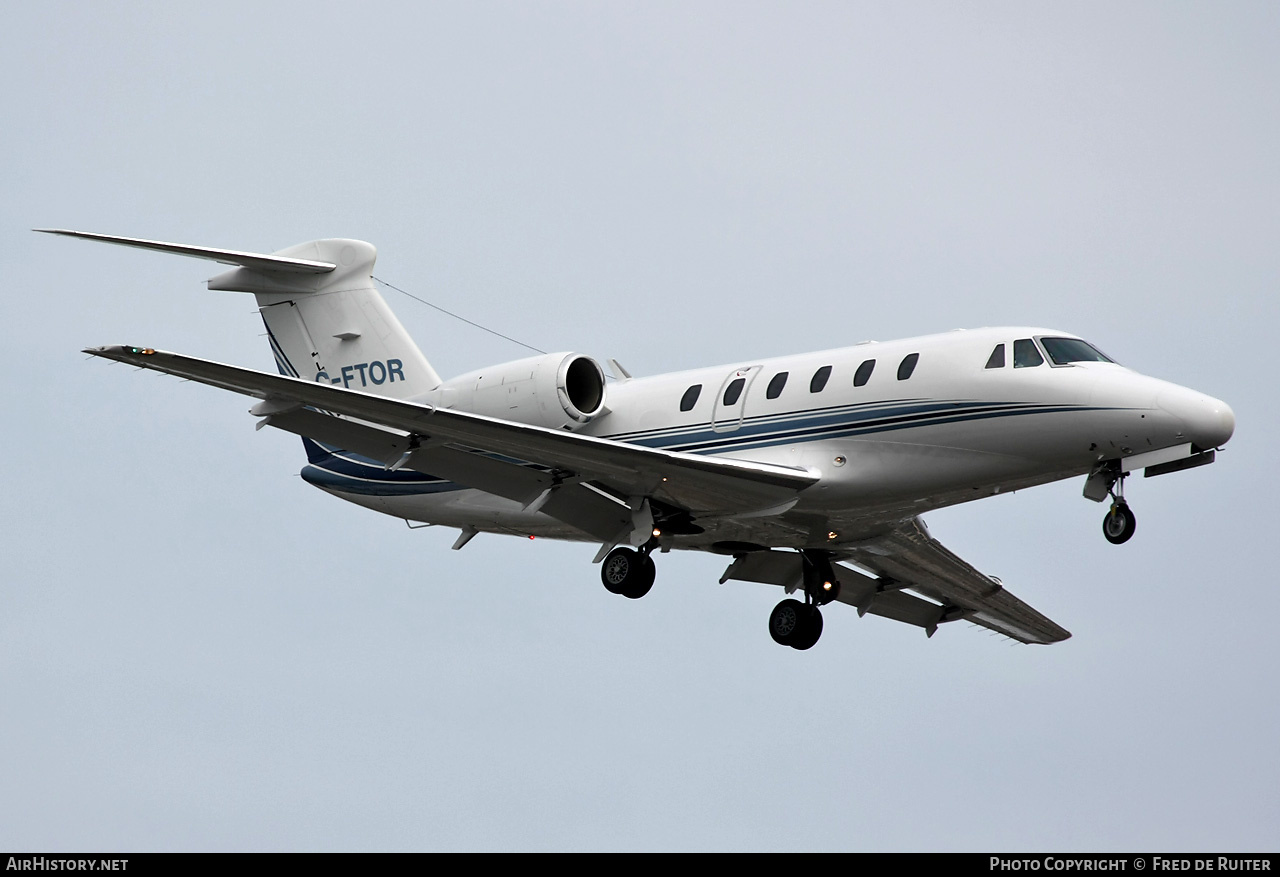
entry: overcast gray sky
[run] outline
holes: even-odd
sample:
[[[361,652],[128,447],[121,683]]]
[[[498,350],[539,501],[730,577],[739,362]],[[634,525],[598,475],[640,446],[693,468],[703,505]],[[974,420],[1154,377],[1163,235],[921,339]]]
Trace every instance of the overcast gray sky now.
[[[366,3],[72,4],[9,4],[0,38],[0,260],[4,281],[4,571],[0,607],[0,848],[66,850],[230,849],[1275,850],[1280,814],[1278,587],[1264,548],[1276,538],[1277,418],[1273,357],[1280,265],[1280,6],[1274,3]],[[588,546],[483,536],[452,553],[453,531],[419,530],[341,502],[302,483],[297,438],[253,427],[244,398],[83,357],[86,344],[140,343],[270,370],[273,363],[250,297],[205,291],[203,263],[30,234],[46,225],[260,251],[333,235],[374,241],[381,278],[539,347],[618,358],[636,375],[979,325],[1042,324],[1081,334],[1127,365],[1228,400],[1239,419],[1236,437],[1214,466],[1129,485],[1139,532],[1121,548],[1103,541],[1101,512],[1072,481],[929,515],[933,534],[1075,634],[1064,645],[1025,648],[961,624],[934,636],[836,606],[814,651],[780,650],[765,631],[776,588],[717,581],[723,559],[667,554],[652,594],[633,603],[604,592]],[[391,292],[387,298],[440,372],[451,375],[526,353]]]

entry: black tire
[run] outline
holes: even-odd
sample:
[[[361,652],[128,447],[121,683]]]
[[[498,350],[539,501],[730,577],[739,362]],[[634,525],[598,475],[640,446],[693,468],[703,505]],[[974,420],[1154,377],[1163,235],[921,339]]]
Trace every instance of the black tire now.
[[[1104,537],[1112,544],[1121,544],[1128,541],[1134,534],[1136,530],[1136,517],[1126,504],[1118,504],[1104,517],[1103,526]]]
[[[646,595],[653,586],[656,576],[656,567],[650,556],[638,555],[639,562],[635,580],[627,585],[620,593],[631,599],[638,599]]]
[[[633,586],[641,571],[641,554],[629,548],[619,547],[610,552],[606,557],[601,567],[601,580],[607,590],[615,594],[626,594],[629,586]]]
[[[795,650],[806,650],[813,647],[820,638],[823,628],[823,618],[819,609],[815,606],[804,607],[807,611],[802,628],[794,635],[790,644]]]
[[[769,632],[774,641],[781,645],[790,646],[799,632],[803,631],[805,624],[805,616],[808,610],[804,603],[793,599],[786,599],[777,604],[770,614],[769,621]]]

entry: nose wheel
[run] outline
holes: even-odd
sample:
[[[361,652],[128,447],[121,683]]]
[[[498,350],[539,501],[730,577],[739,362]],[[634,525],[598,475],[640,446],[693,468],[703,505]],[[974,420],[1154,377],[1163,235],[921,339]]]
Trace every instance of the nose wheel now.
[[[1128,474],[1123,471],[1119,461],[1113,460],[1096,466],[1085,483],[1084,496],[1092,501],[1101,502],[1109,496],[1113,502],[1103,521],[1103,530],[1105,538],[1112,544],[1121,544],[1128,541],[1136,530],[1136,517],[1129,507],[1124,496],[1124,482]]]
[[[1128,541],[1133,535],[1136,529],[1136,517],[1127,504],[1121,499],[1116,499],[1103,521],[1103,530],[1105,538],[1112,544],[1121,544]]]
[[[1112,499],[1112,506],[1103,521],[1103,530],[1105,538],[1112,544],[1121,544],[1128,541],[1136,530],[1136,517],[1125,500],[1123,491],[1124,483],[1127,473],[1119,473],[1108,488],[1108,493]]]

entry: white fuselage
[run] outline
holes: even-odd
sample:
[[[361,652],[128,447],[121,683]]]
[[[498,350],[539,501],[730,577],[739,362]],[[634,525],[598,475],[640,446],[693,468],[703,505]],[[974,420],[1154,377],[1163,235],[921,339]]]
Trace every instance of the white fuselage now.
[[[1091,472],[1097,464],[1184,445],[1212,448],[1228,440],[1235,424],[1227,404],[1189,389],[1138,374],[1110,361],[1015,365],[1012,348],[1018,339],[1075,338],[1067,333],[1017,327],[970,330],[699,369],[610,383],[606,403],[610,412],[583,427],[582,433],[664,449],[739,458],[808,469],[821,477],[792,507],[715,519],[699,518],[702,533],[672,537],[670,548],[707,548],[718,542],[748,542],[781,547],[833,546],[874,535],[889,524],[936,508]],[[370,489],[357,493],[307,478],[344,499],[409,520],[515,534],[580,539],[582,534],[541,513],[523,511],[518,503],[440,482],[418,494]],[[1004,365],[989,366],[995,346],[1004,344]],[[900,366],[910,354],[918,354],[914,367],[900,380]]]

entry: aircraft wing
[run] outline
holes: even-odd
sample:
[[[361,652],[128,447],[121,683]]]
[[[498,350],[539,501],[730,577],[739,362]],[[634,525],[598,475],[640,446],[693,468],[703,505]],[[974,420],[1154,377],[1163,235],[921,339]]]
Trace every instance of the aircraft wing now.
[[[922,627],[931,636],[940,624],[964,619],[1023,643],[1050,644],[1070,638],[1070,633],[1004,589],[1002,584],[956,556],[930,536],[917,518],[886,534],[851,546],[842,546],[835,556],[876,574],[874,578],[838,563],[832,569],[840,583],[839,601],[855,606],[861,615],[869,613]],[[726,571],[721,581],[738,580],[777,584],[792,589],[801,586],[803,573],[799,553],[771,550],[740,555]]]
[[[892,587],[907,587],[945,606],[941,621],[966,620],[1025,643],[1049,644],[1070,638],[1070,633],[1004,589],[1002,583],[983,573],[950,551],[930,535],[918,518],[888,534],[860,544],[850,550],[841,552],[842,556],[875,573]]]
[[[405,465],[475,488],[515,498],[497,487],[507,473],[526,472],[513,480],[515,492],[533,502],[544,492],[538,507],[603,541],[618,534],[617,521],[630,520],[630,513],[591,525],[596,514],[581,504],[554,495],[561,485],[586,492],[585,480],[617,498],[603,501],[620,509],[619,502],[635,497],[651,497],[693,514],[735,515],[784,506],[817,480],[817,476],[798,468],[661,450],[401,400],[147,348],[114,346],[85,349],[86,353],[185,378],[265,400],[254,412],[279,419],[281,427],[323,440],[345,434],[369,444],[369,427],[334,418],[319,420],[327,412],[393,430],[385,450],[397,458],[407,453]],[[552,471],[537,473],[514,464],[517,460]],[[439,472],[434,462],[450,470]]]

